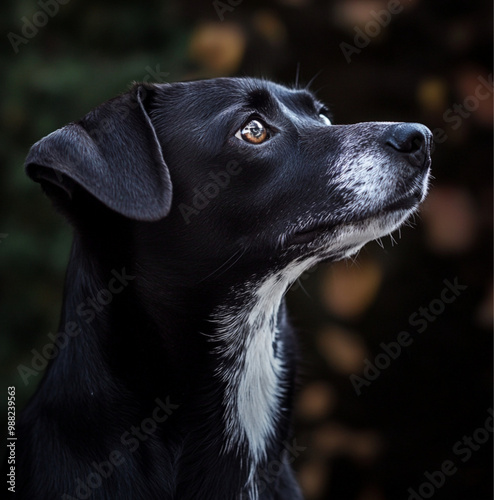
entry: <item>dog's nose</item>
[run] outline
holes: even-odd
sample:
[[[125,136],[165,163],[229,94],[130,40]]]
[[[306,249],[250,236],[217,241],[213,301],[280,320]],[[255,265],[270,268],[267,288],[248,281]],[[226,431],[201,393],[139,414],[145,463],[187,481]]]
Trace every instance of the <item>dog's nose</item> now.
[[[398,152],[406,155],[409,162],[412,166],[422,169],[426,167],[428,163],[427,161],[430,151],[432,135],[429,129],[424,125],[417,123],[400,123],[391,126],[387,129],[385,138],[386,144]]]

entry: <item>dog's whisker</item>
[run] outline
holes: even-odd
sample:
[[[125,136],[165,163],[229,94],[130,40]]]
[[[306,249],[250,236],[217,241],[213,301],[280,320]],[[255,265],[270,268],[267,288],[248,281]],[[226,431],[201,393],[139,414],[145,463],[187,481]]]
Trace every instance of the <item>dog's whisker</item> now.
[[[295,89],[297,89],[299,88],[299,84],[300,68],[300,62],[297,62],[296,72],[295,81]]]
[[[311,78],[305,87],[305,90],[309,90],[311,86],[317,78],[321,75],[324,70],[322,69],[321,69]]]
[[[306,289],[303,285],[300,278],[298,278],[296,282],[304,293],[309,299],[313,300],[313,298]]]
[[[238,261],[244,254],[247,248],[245,247],[242,249],[240,249],[235,252],[220,266],[211,273],[206,276],[206,277],[201,279],[198,283],[200,283],[206,280],[214,275],[219,276],[225,272],[238,262]],[[241,253],[238,257],[231,265],[224,269],[218,274],[215,274],[221,269],[228,264],[231,260],[240,253],[241,251]]]
[[[360,262],[358,261],[358,257],[360,253],[361,249],[360,249],[353,255],[348,256],[347,263],[347,268],[355,267],[360,268]]]

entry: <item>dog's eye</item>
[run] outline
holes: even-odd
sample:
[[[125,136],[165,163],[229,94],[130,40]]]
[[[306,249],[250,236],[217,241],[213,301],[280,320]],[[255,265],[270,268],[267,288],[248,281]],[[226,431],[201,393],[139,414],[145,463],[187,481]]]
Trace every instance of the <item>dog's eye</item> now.
[[[320,115],[319,113],[319,118],[322,120],[325,125],[332,125],[332,123],[330,119],[325,114],[321,113]]]
[[[269,138],[269,134],[267,128],[263,123],[258,120],[251,120],[242,128],[238,130],[235,136],[240,139],[253,144],[260,144]]]

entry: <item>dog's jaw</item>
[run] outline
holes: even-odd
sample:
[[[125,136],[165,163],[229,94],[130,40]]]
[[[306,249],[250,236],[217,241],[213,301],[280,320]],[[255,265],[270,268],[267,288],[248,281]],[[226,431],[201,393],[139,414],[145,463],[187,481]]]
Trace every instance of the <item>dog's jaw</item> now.
[[[359,221],[345,224],[335,229],[332,233],[325,236],[318,252],[322,260],[332,259],[337,260],[349,257],[353,255],[357,252],[367,243],[390,234],[401,227],[404,222],[414,213],[415,209],[403,209],[372,217]]]
[[[369,195],[356,197],[354,201],[346,207],[345,213],[336,215],[332,213],[317,213],[313,210],[300,217],[296,223],[280,236],[278,244],[288,256],[295,249],[302,254],[317,255],[323,260],[331,259],[336,260],[348,257],[360,250],[366,243],[390,234],[406,222],[418,209],[419,205],[426,197],[429,185],[429,169],[425,173],[414,180],[408,190],[401,196],[394,196],[391,192],[377,203]]]
[[[302,230],[295,230],[280,239],[280,245],[284,250],[283,255],[301,254],[315,257],[315,261],[334,261],[349,257],[356,253],[367,243],[390,234],[400,228],[417,210],[417,205],[410,208],[401,208],[362,219],[339,224],[333,226],[329,223],[320,222],[315,224],[312,218],[302,226]],[[305,229],[308,227],[313,229]]]

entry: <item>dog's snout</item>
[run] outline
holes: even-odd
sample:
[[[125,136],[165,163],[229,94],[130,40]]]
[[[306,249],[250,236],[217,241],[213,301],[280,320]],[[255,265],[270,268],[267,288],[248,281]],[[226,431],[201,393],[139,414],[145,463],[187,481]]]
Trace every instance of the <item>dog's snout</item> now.
[[[429,129],[423,125],[418,123],[401,123],[392,126],[387,129],[385,139],[386,144],[398,152],[407,156],[409,163],[418,168],[423,168],[428,164],[427,160],[429,155],[432,135]]]

